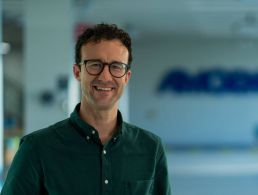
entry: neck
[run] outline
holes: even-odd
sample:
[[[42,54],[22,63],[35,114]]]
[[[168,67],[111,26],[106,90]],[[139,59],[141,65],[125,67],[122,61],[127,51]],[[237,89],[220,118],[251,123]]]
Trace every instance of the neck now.
[[[113,109],[100,110],[92,108],[92,107],[81,102],[80,109],[80,115],[84,121],[85,121],[92,126],[97,130],[101,141],[103,144],[107,142],[115,133],[117,124],[117,107],[111,108]]]

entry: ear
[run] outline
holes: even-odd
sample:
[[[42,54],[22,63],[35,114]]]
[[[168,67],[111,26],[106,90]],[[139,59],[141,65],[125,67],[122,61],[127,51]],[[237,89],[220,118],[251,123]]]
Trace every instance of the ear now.
[[[131,73],[132,75],[131,70],[130,70],[126,73],[125,78],[125,83],[127,84],[129,81],[131,77]]]
[[[76,64],[74,64],[73,67],[73,73],[75,78],[79,81],[81,80],[80,74],[81,72],[80,67]]]

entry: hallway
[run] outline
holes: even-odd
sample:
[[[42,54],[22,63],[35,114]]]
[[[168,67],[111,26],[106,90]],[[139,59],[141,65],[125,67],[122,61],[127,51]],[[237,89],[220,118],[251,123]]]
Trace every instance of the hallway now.
[[[242,150],[234,151],[236,150],[210,151],[200,151],[196,150],[190,151],[173,151],[168,153],[168,161],[170,172],[172,189],[173,195],[245,195],[256,195],[258,190],[258,151],[254,149]]]

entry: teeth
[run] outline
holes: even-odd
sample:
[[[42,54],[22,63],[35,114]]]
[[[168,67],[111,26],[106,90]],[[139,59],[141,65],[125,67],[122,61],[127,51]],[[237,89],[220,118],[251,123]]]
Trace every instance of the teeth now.
[[[97,87],[96,86],[97,90],[110,91],[113,89],[111,88],[107,88]]]

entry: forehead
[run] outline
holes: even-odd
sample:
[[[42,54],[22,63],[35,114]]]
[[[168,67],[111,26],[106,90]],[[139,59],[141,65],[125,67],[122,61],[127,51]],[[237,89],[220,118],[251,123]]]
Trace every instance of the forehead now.
[[[129,54],[128,49],[123,45],[121,41],[117,39],[112,39],[114,40],[101,40],[98,42],[90,42],[86,44],[83,45],[81,49],[81,53],[82,59],[98,59],[109,62],[110,61],[118,60],[123,62],[126,63],[128,62],[128,58]]]

